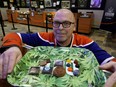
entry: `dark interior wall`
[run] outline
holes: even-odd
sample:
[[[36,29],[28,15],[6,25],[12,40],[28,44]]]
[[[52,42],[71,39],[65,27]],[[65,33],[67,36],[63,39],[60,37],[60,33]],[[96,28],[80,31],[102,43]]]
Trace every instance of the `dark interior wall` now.
[[[116,0],[107,0],[104,13],[103,16],[100,28],[111,32],[116,32]]]
[[[0,0],[0,7],[4,7],[3,0]]]

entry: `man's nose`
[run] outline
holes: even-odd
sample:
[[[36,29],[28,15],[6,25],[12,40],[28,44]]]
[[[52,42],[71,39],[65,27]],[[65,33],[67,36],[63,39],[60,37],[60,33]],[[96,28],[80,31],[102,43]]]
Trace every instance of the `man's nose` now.
[[[63,29],[62,23],[61,25],[60,23],[59,29]]]

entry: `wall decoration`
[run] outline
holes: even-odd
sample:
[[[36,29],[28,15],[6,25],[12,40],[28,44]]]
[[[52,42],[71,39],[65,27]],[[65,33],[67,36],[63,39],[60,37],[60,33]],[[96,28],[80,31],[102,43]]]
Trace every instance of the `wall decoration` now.
[[[116,33],[116,3],[115,5],[116,1],[116,0],[106,0],[106,4],[104,12],[101,23],[100,28],[101,29],[109,31],[113,33]]]
[[[36,0],[37,5],[40,9],[39,4],[39,0]]]
[[[14,2],[14,0],[10,0],[10,2]]]
[[[39,5],[38,7],[41,9],[44,9],[44,0],[39,0],[38,6]]]
[[[62,1],[61,4],[62,8],[70,8],[70,1]]]
[[[87,8],[87,0],[78,0],[78,7],[81,8]]]
[[[46,7],[52,7],[52,1],[50,0],[44,0],[45,6]]]
[[[16,0],[17,4],[17,6],[20,6],[20,0]]]
[[[31,7],[38,7],[36,1],[31,1]]]
[[[27,0],[25,3],[25,0],[21,0],[21,7],[25,7],[26,5]]]
[[[76,1],[77,0],[72,0],[71,3],[75,3]]]
[[[31,6],[31,4],[30,0],[26,0],[26,6],[29,7]]]
[[[4,6],[8,6],[7,1],[2,2],[4,3]]]
[[[91,0],[90,4],[90,8],[100,8],[101,6],[101,4],[102,0]]]

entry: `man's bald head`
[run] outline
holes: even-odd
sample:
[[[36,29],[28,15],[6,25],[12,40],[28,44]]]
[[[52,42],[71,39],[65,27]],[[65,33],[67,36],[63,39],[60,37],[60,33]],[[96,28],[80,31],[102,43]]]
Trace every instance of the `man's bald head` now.
[[[65,15],[66,18],[67,16],[67,19],[71,19],[69,20],[75,22],[74,14],[69,10],[67,9],[61,9],[59,10],[55,13],[54,19],[58,17],[61,17]]]
[[[56,41],[60,46],[68,46],[71,42],[72,38],[72,34],[76,27],[74,15],[73,14],[70,10],[66,9],[61,9],[57,11],[54,17],[53,22],[53,30]]]

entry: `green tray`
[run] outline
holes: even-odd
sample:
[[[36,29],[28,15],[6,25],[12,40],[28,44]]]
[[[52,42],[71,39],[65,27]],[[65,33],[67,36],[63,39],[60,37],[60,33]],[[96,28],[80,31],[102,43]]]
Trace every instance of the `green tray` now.
[[[36,47],[28,51],[24,56],[18,63],[15,67],[13,71],[7,78],[9,83],[15,86],[28,87],[103,87],[103,86],[106,81],[106,79],[105,75],[101,69],[100,71],[98,67],[99,65],[93,53],[87,49],[81,48],[77,48],[59,47],[54,47],[42,46],[38,46],[40,47]],[[71,76],[67,74],[64,75],[66,76],[60,77],[58,78],[50,74],[44,74],[40,73],[36,75],[29,75],[29,71],[30,67],[37,67],[39,62],[44,60],[46,59],[50,59],[52,62],[56,60],[61,60],[66,61],[66,59],[78,60],[79,66],[79,72],[80,72],[79,76]]]

